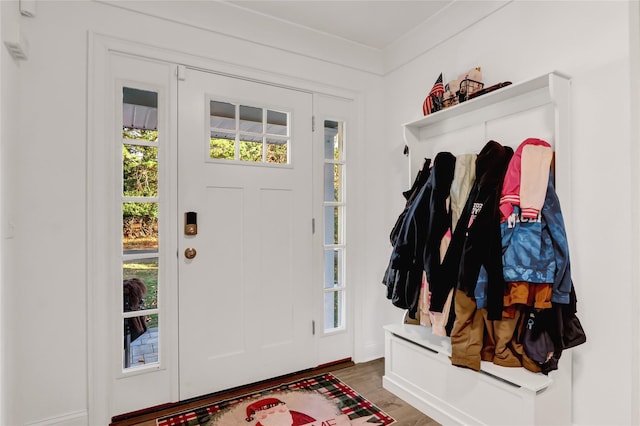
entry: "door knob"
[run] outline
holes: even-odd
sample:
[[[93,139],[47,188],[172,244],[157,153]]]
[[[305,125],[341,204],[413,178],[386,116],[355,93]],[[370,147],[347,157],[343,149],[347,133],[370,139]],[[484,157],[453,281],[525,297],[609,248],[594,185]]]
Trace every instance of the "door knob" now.
[[[197,253],[195,249],[193,248],[186,248],[184,252],[184,254],[187,259],[191,259],[195,258]]]

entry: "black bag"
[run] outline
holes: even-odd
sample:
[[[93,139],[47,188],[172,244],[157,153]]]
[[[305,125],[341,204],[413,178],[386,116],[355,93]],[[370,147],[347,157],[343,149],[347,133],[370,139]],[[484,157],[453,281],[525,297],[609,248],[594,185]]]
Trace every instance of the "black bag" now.
[[[574,287],[572,281],[572,285],[570,295],[570,301],[568,305],[561,305],[561,312],[562,328],[561,332],[563,349],[567,349],[580,345],[586,342],[586,335],[582,326],[576,314],[577,310],[577,299]]]
[[[523,311],[521,318],[521,325],[516,329],[520,331],[517,341],[522,344],[524,350],[527,356],[536,363],[541,365],[549,361],[554,354],[555,350],[554,343],[548,330],[542,315],[533,308],[529,307]]]
[[[577,346],[586,342],[586,336],[581,324],[578,318],[575,314],[572,314],[567,317],[569,318],[564,318],[563,339],[564,350],[570,348]]]

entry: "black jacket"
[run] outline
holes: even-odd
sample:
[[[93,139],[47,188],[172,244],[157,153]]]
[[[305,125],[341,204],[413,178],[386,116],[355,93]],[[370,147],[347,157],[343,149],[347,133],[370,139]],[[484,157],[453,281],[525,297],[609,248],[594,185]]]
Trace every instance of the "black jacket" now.
[[[442,269],[440,249],[442,240],[447,231],[451,228],[451,212],[446,206],[446,201],[449,196],[454,175],[456,158],[453,154],[444,151],[436,156],[437,165],[432,172],[428,213],[424,218],[427,222],[426,242],[424,252],[424,269],[431,294],[443,292],[443,288],[451,288],[446,283],[445,276]],[[444,299],[449,291],[445,290]]]
[[[395,306],[409,310],[409,315],[414,318],[417,310],[423,270],[427,269],[426,264],[439,263],[439,249],[440,241],[450,223],[445,208],[445,201],[448,196],[455,166],[455,157],[450,153],[442,152],[437,154],[427,179],[415,196],[411,196],[411,201],[401,216],[399,226],[397,222],[392,233],[392,240],[395,232],[394,248],[384,281],[387,286],[387,296]],[[434,246],[438,256],[432,256]],[[423,167],[422,176],[426,172]]]
[[[476,179],[457,225],[443,263],[443,279],[447,287],[437,294],[432,294],[431,302],[432,310],[442,309],[449,289],[454,287],[466,292],[471,297],[473,297],[481,266],[486,270],[488,277],[487,299],[489,319],[501,319],[503,304],[504,280],[502,272],[500,218],[498,208],[503,179],[514,151],[509,147],[505,147],[494,141],[490,141],[483,147],[476,160]]]
[[[417,201],[430,175],[431,159],[425,159],[422,169],[419,172],[410,190],[403,192],[403,195],[407,201],[404,210],[399,216],[390,234],[390,239],[393,249],[390,260],[383,279],[383,283],[387,288],[387,298],[390,299],[393,305],[403,309],[407,309],[415,303],[417,303],[417,297],[415,293],[416,286],[418,289],[418,296],[422,277],[422,268],[417,265],[412,265],[415,267],[405,267],[401,268],[394,266],[398,261],[398,255],[396,248],[408,214],[412,207]]]

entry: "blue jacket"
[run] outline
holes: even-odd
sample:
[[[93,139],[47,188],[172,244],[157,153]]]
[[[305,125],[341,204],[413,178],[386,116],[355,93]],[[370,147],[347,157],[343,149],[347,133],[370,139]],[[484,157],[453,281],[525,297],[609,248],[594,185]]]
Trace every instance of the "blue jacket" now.
[[[453,179],[456,157],[448,152],[439,152],[434,160],[432,169],[425,183],[415,197],[408,209],[398,229],[394,249],[391,256],[390,271],[397,271],[394,275],[386,274],[385,279],[389,291],[387,297],[391,299],[394,306],[409,310],[410,317],[414,319],[418,308],[418,301],[422,280],[422,270],[426,272],[428,279],[433,282],[434,288],[438,287],[437,283],[441,281],[439,251],[441,239],[450,225],[450,215],[446,210],[446,199],[449,195],[451,183]]]
[[[513,282],[520,281],[536,283],[552,283],[553,292],[552,297],[552,302],[565,304],[569,302],[571,287],[570,261],[566,231],[558,198],[553,185],[553,175],[550,174],[544,205],[538,218],[531,220],[520,220],[520,208],[516,206],[511,216],[501,224],[503,272],[505,282]]]

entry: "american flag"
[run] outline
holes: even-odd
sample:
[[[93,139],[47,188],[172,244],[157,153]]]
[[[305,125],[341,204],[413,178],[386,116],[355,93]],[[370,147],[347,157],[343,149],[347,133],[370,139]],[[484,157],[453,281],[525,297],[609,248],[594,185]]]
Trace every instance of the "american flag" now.
[[[425,116],[433,112],[439,111],[443,106],[443,98],[444,92],[443,77],[441,72],[430,92],[427,96],[423,103],[423,113]]]

